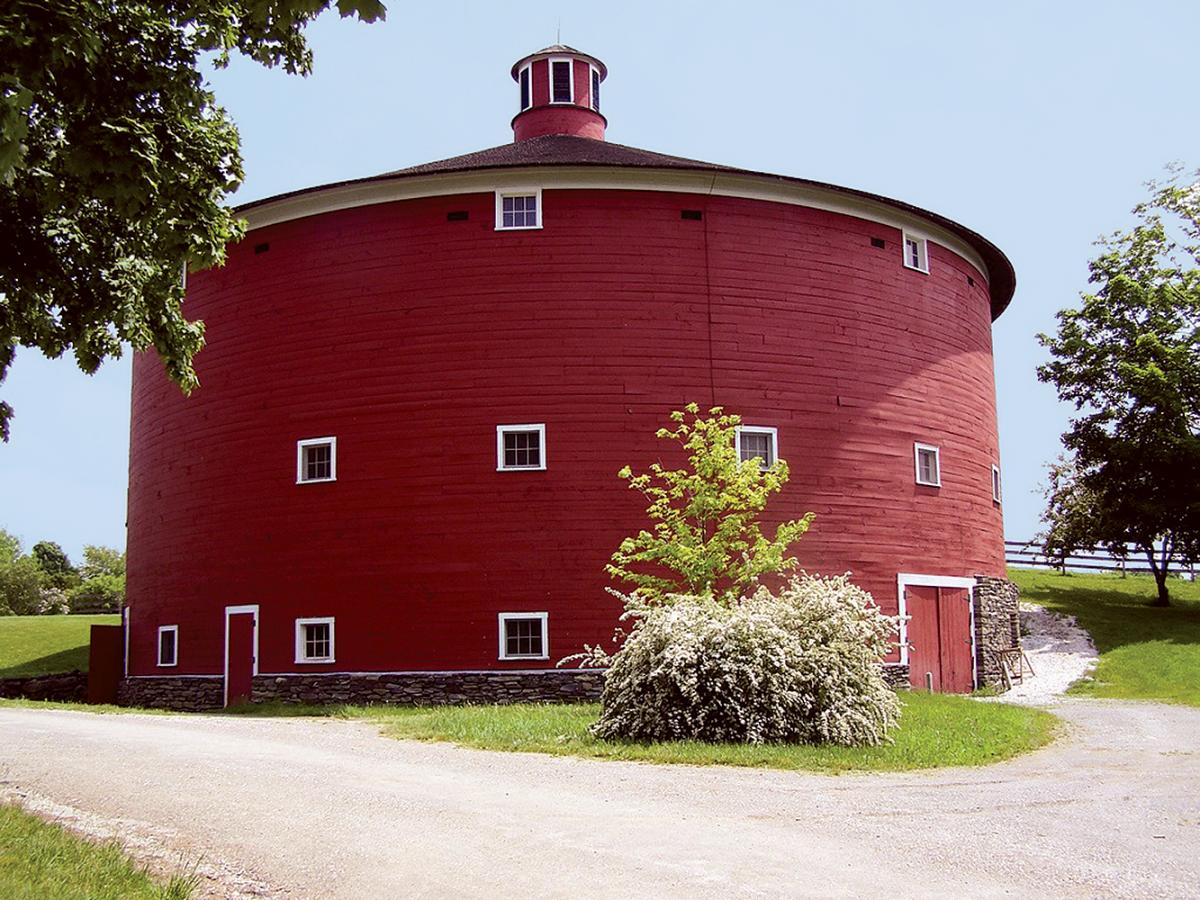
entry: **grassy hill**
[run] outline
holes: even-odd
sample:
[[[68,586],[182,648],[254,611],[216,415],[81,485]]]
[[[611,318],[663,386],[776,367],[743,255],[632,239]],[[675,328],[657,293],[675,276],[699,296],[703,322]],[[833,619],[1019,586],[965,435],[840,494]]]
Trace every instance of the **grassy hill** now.
[[[14,616],[0,617],[0,678],[17,677],[87,669],[91,624],[120,624],[119,615],[57,615],[52,616]]]
[[[1008,576],[1020,587],[1022,597],[1054,611],[1074,615],[1081,626],[1090,632],[1101,656],[1094,681],[1078,684],[1071,692],[1098,697],[1156,700],[1200,706],[1200,583],[1172,579],[1170,590],[1174,607],[1164,608],[1148,606],[1156,594],[1152,577],[1099,574],[1067,574],[1012,568]]]

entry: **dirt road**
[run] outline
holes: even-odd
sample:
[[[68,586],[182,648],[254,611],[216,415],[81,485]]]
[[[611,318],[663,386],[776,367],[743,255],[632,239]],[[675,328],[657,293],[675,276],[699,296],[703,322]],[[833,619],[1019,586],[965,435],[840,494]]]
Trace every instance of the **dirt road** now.
[[[487,752],[383,739],[369,724],[324,720],[122,715],[0,708],[0,793],[71,821],[95,834],[116,833],[141,857],[202,862],[211,894],[258,893],[290,897],[371,898],[473,896],[612,897],[762,895],[817,896],[1048,895],[1196,896],[1200,889],[1200,710],[1149,704],[1072,700],[1055,710],[1071,722],[1072,736],[1041,752],[998,766],[920,774],[830,777],[769,771],[646,765]]]

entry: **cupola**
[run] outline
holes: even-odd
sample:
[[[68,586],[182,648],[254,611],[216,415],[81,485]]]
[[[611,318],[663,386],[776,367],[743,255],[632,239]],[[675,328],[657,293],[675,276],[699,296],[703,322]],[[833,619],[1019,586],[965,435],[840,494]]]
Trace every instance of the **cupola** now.
[[[601,140],[605,138],[606,119],[600,112],[600,86],[607,74],[606,66],[598,59],[568,46],[556,44],[522,58],[512,68],[511,73],[518,86],[519,111],[512,121],[515,141],[549,135],[569,135]]]

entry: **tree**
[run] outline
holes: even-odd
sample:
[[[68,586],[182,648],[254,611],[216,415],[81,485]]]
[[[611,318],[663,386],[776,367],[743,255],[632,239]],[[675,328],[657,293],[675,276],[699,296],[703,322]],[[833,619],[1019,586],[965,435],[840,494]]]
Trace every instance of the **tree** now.
[[[631,585],[641,604],[662,603],[672,594],[712,597],[731,605],[752,591],[761,575],[795,569],[797,560],[787,555],[789,547],[809,528],[813,514],[779,524],[772,539],[763,534],[757,521],[771,495],[779,491],[788,479],[788,464],[781,459],[764,468],[757,458],[741,462],[734,442],[740,417],[723,413],[722,407],[714,407],[702,418],[695,403],[671,414],[675,429],[660,428],[656,436],[678,442],[688,454],[687,467],[669,470],[654,462],[646,474],[634,475],[628,465],[618,474],[649,501],[647,513],[654,527],[622,541],[606,568],[610,575]]]
[[[124,578],[126,562],[125,553],[112,548],[94,545],[84,545],[84,561],[79,568],[79,575],[85,580],[101,576],[108,576]]]
[[[66,590],[78,582],[78,573],[59,544],[49,541],[40,541],[33,546],[32,553],[43,575],[47,586],[62,590]]]
[[[1060,399],[1073,403],[1077,413],[1063,437],[1073,468],[1051,484],[1048,521],[1055,522],[1080,498],[1086,498],[1087,516],[1074,516],[1070,540],[1116,548],[1130,545],[1146,557],[1156,579],[1158,604],[1169,605],[1168,576],[1173,565],[1200,559],[1200,387],[1200,184],[1176,171],[1166,183],[1151,183],[1151,198],[1134,209],[1138,224],[1101,240],[1102,254],[1089,265],[1095,293],[1083,293],[1081,307],[1058,312],[1058,334],[1038,336],[1053,358],[1038,368],[1039,379],[1055,384]]]
[[[23,554],[20,539],[0,528],[0,615],[27,615],[41,613],[43,606],[44,576],[35,557]]]
[[[119,611],[124,602],[125,590],[125,554],[115,549],[101,546],[87,545],[84,549],[84,561],[78,570],[83,582],[69,592],[70,611],[77,613],[98,613]]]
[[[244,226],[221,201],[241,184],[243,173],[236,127],[208,89],[198,68],[202,57],[213,53],[217,66],[226,66],[235,51],[263,64],[307,75],[313,56],[303,37],[304,26],[332,5],[331,0],[177,0],[166,4],[129,0],[8,0],[0,9],[0,213],[5,251],[0,257],[0,383],[4,379],[18,346],[36,348],[52,359],[71,349],[80,368],[90,374],[127,343],[137,350],[155,347],[171,377],[187,392],[197,384],[192,358],[203,345],[203,323],[186,320],[182,308],[186,270],[220,265],[228,243],[241,237]],[[386,8],[377,0],[336,0],[339,13],[368,22],[383,18]],[[0,402],[0,438],[8,439],[11,406]]]

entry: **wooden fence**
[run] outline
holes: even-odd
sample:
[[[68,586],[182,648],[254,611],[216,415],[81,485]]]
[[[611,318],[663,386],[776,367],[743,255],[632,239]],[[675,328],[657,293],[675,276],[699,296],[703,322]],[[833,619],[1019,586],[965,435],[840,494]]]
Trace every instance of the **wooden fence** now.
[[[1040,544],[1034,541],[1005,541],[1006,562],[1009,566],[1052,569],[1060,571],[1087,571],[1118,572],[1122,574],[1153,574],[1143,554],[1131,548],[1127,558],[1122,559],[1099,547],[1086,548],[1065,558],[1049,557],[1045,555]],[[1172,567],[1172,574],[1184,576],[1194,580],[1196,576],[1196,567],[1182,568]]]

